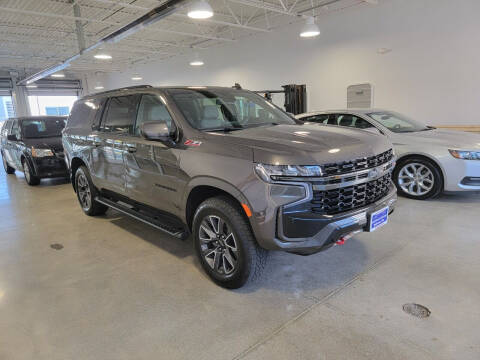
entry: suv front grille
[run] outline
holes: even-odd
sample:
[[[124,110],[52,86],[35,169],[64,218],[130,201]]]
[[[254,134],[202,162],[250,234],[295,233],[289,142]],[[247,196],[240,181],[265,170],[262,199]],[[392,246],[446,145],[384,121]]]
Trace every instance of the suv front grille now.
[[[352,186],[345,187],[332,190],[323,191],[313,190],[313,198],[311,202],[312,206],[311,208],[313,213],[327,214],[329,215],[343,212],[366,206],[380,199],[388,194],[391,180],[391,174],[387,172],[387,174],[375,180]]]
[[[369,157],[365,157],[343,162],[336,163],[332,163],[323,165],[324,174],[325,176],[343,174],[371,168],[381,165],[390,161],[393,157],[393,150],[391,149],[378,155]]]

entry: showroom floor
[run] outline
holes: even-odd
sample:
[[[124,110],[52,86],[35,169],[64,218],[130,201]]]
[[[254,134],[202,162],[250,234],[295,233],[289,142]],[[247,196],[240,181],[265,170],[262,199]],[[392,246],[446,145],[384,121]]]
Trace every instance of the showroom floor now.
[[[420,202],[401,199],[389,225],[372,234],[362,234],[340,246],[320,254],[304,257],[283,253],[273,253],[262,280],[241,290],[228,291],[214,285],[204,274],[194,257],[191,245],[163,235],[148,226],[110,211],[106,217],[90,218],[81,213],[71,186],[63,181],[48,181],[35,188],[26,186],[22,174],[0,177],[0,359],[116,359],[450,359],[480,359],[480,231],[479,216],[480,194],[444,196],[434,201]],[[402,312],[402,305],[411,302],[422,304],[432,310],[429,318],[420,319]]]

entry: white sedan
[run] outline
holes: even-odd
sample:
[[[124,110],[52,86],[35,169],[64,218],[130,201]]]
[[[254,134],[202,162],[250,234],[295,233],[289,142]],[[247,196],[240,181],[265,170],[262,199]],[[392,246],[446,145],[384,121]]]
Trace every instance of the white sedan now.
[[[394,145],[397,161],[393,174],[393,179],[400,194],[410,198],[419,199],[425,199],[437,196],[443,191],[469,191],[480,190],[480,134],[436,129],[409,118],[396,112],[378,109],[350,109],[344,110],[306,113],[295,116],[300,120],[310,123],[320,123],[326,125],[353,127],[370,131],[379,132],[389,137]]]

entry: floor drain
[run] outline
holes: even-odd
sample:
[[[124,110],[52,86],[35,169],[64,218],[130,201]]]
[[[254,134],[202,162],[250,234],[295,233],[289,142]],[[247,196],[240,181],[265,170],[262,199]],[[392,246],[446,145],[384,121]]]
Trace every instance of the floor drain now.
[[[408,303],[403,305],[403,309],[406,313],[419,318],[425,318],[430,316],[431,312],[428,308],[422,305],[413,303]]]
[[[51,244],[50,246],[52,249],[59,250],[63,249],[63,245],[56,243],[55,244]]]

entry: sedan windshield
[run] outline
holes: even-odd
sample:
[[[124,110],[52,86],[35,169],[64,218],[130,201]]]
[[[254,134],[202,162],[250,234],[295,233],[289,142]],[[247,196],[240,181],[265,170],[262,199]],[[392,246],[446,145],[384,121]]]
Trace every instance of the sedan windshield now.
[[[40,118],[38,119],[30,119],[22,121],[23,134],[24,138],[27,138],[31,139],[35,138],[54,137],[59,137],[65,125],[66,120],[63,118]]]
[[[370,117],[379,123],[393,132],[397,133],[414,132],[430,130],[432,129],[419,122],[415,120],[409,118],[401,114],[394,112],[388,112],[382,111],[380,112],[374,112],[367,114]]]
[[[214,88],[188,88],[186,89],[173,89],[167,90],[175,103],[192,127],[200,130],[209,131],[230,131],[259,126],[267,125],[290,124],[296,124],[295,120],[271,103],[264,99],[260,96],[250,92],[236,89]]]

